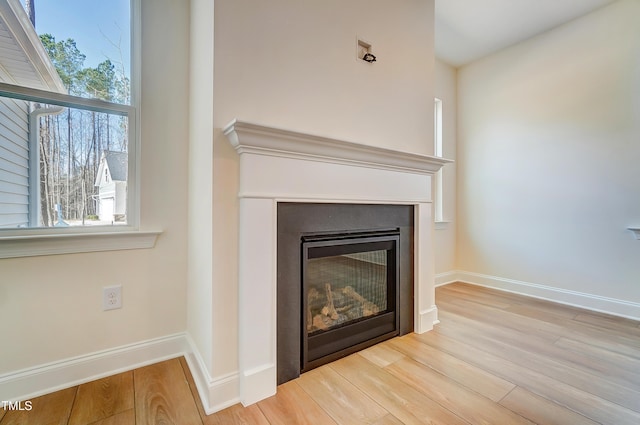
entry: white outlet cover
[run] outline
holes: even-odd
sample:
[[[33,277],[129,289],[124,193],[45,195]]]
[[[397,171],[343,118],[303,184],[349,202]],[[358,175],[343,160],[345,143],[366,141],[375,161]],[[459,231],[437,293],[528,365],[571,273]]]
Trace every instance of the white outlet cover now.
[[[122,308],[122,285],[114,285],[114,286],[103,287],[103,293],[102,302],[104,311]]]

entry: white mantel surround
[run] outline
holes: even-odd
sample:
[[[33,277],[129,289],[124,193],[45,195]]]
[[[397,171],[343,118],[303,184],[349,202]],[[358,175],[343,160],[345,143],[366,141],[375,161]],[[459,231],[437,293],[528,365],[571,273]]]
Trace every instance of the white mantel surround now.
[[[414,289],[415,307],[414,329],[417,334],[429,331],[437,321],[434,284],[434,255],[432,203],[432,177],[448,160],[424,155],[402,152],[300,133],[235,120],[224,128],[224,133],[240,155],[239,282],[239,358],[240,399],[245,407],[276,393],[276,243],[277,203],[282,202],[309,202],[389,204],[415,205],[415,285]]]

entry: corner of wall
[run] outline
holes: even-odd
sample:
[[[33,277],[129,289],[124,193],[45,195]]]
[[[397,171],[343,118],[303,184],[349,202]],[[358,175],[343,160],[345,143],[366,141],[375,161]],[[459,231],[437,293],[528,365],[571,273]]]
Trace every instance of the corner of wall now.
[[[237,372],[230,373],[223,376],[212,378],[195,344],[188,334],[186,336],[189,345],[189,349],[185,354],[185,358],[195,382],[197,391],[206,414],[209,415],[223,409],[231,406],[239,402],[239,376]]]

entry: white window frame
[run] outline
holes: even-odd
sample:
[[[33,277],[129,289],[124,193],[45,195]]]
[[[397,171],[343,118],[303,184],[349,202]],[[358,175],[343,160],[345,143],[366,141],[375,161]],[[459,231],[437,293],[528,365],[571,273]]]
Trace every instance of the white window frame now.
[[[442,125],[443,121],[442,104],[442,99],[434,98],[434,157],[443,158],[443,136]],[[443,168],[441,168],[434,174],[434,218],[436,223],[444,223],[443,182]]]
[[[141,231],[140,226],[140,124],[140,105],[141,13],[140,0],[131,0],[131,105],[116,104],[95,99],[90,99],[7,84],[0,82],[0,96],[54,105],[127,116],[129,126],[128,143],[127,224],[120,226],[98,226],[44,227],[8,229],[0,229],[0,258],[6,258],[102,251],[133,249],[152,248],[160,231]]]

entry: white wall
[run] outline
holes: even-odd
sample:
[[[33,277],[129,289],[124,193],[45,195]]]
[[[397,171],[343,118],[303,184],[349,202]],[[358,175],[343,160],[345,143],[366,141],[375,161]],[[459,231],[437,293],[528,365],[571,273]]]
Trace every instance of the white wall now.
[[[167,0],[142,0],[142,87],[141,228],[164,231],[153,249],[7,259],[0,260],[0,321],[2,328],[0,355],[0,376],[18,370],[185,331],[186,325],[186,285],[187,239],[186,234],[187,188],[188,40],[188,4]],[[102,287],[115,284],[123,285],[123,308],[118,310],[102,312]]]
[[[639,168],[640,145],[640,1],[622,0],[542,35],[459,69],[458,100],[458,268],[484,283],[556,298],[569,302],[583,302],[593,307],[613,310],[619,314],[640,316],[640,244],[626,228],[640,222]],[[626,301],[618,303],[608,298]]]
[[[216,2],[215,45],[216,66],[215,71],[215,125],[220,128],[235,118],[251,122],[355,142],[419,153],[433,153],[431,120],[434,66],[432,25],[433,17],[433,1],[409,0],[402,3],[378,0],[303,2],[288,0],[275,0],[267,2],[221,0]],[[356,59],[357,36],[371,43],[378,62],[371,64]]]
[[[217,408],[231,401],[238,370],[238,254],[238,156],[220,130],[234,118],[265,125],[361,143],[426,154],[433,154],[433,80],[434,70],[433,47],[433,0],[411,0],[400,3],[378,0],[303,2],[284,0],[261,2],[245,0],[220,0],[215,2],[214,40],[213,133],[212,158],[207,158],[206,145],[211,143],[211,136],[201,133],[196,137],[191,134],[192,156],[200,155],[197,164],[190,164],[192,177],[213,173],[213,188],[200,192],[204,208],[211,208],[212,228],[197,235],[193,229],[190,250],[202,248],[213,253],[208,265],[204,256],[190,264],[189,331],[202,351],[202,361],[211,377],[209,384],[210,407]],[[371,43],[378,62],[370,64],[356,60],[357,36]],[[207,74],[192,71],[192,87],[208,87]],[[206,324],[196,324],[197,316],[212,321],[211,338],[206,337]],[[201,21],[202,29],[194,32],[206,37],[210,25]],[[207,112],[192,111],[192,131],[194,127],[194,113],[206,120]],[[195,17],[200,21],[210,19],[211,13],[206,14]],[[205,98],[194,103],[210,108]],[[211,268],[201,272],[198,265]],[[197,183],[192,179],[191,193]],[[211,50],[203,47],[203,55]],[[199,203],[191,200],[191,208]],[[203,3],[196,0],[194,8]]]
[[[443,216],[444,222],[436,224],[435,239],[435,268],[437,284],[448,282],[456,278],[451,274],[457,269],[456,262],[456,169],[457,165],[455,161],[443,167]],[[457,124],[457,70],[446,63],[436,60],[435,65],[435,96],[442,101],[442,120],[443,158],[456,160]]]

